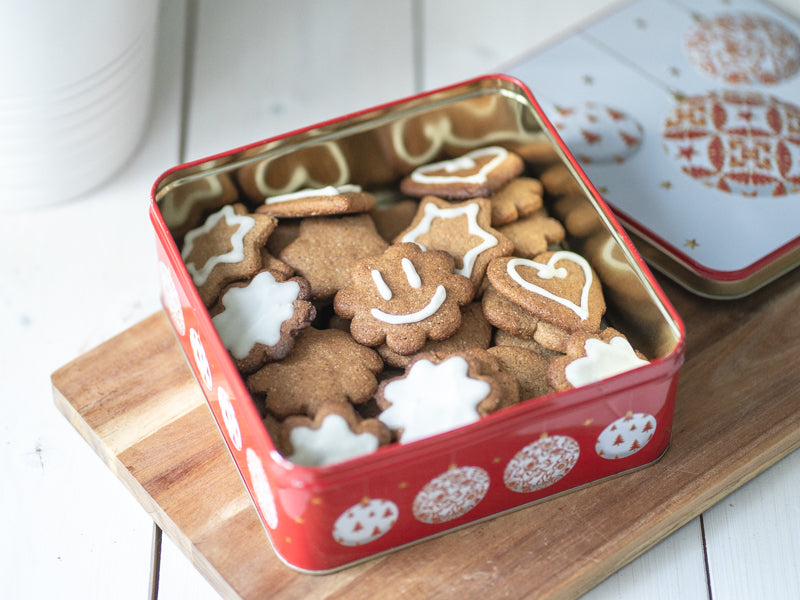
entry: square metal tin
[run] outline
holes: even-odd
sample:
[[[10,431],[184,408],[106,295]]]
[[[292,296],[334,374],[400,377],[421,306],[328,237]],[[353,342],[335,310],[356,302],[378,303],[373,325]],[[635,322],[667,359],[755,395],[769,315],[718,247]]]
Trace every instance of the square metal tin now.
[[[526,86],[512,77],[493,74],[390,103],[170,169],[154,183],[150,213],[156,236],[164,308],[278,556],[294,569],[322,573],[657,461],[669,445],[678,372],[683,360],[684,337],[683,324],[620,226],[557,134]],[[366,456],[323,467],[300,467],[281,456],[270,438],[255,403],[220,340],[180,256],[178,240],[186,229],[184,222],[203,218],[195,209],[210,198],[223,203],[237,199],[255,206],[267,195],[307,187],[355,183],[375,192],[383,202],[393,202],[397,180],[416,166],[490,144],[508,147],[523,156],[532,175],[554,167],[567,176],[573,189],[571,210],[578,210],[584,228],[569,235],[564,245],[586,256],[602,280],[608,309],[607,319],[652,360],[648,365],[577,389],[529,399],[461,428],[408,444],[392,444]],[[619,451],[606,451],[624,428],[645,430],[645,434]],[[546,201],[555,213],[558,198],[549,194]]]

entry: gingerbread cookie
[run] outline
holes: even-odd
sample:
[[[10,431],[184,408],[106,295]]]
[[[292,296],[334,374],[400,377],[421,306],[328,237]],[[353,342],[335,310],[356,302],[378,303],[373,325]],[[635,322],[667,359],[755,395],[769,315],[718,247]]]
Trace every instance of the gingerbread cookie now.
[[[431,195],[449,199],[461,199],[490,196],[509,181],[522,173],[524,166],[522,159],[516,154],[498,146],[490,146],[471,151],[459,157],[417,167],[407,176],[401,180],[400,188],[403,193],[416,197]]]
[[[176,243],[181,244],[186,233],[202,224],[207,215],[236,200],[238,192],[227,174],[217,174],[204,177],[178,186],[165,195],[163,199],[159,201],[159,210]]]
[[[351,405],[337,403],[327,403],[320,408],[313,419],[303,416],[291,416],[283,421],[279,434],[278,445],[290,461],[305,466],[322,466],[336,463],[374,452],[378,447],[388,444],[391,440],[391,434],[387,427],[377,419],[361,419]]]
[[[328,186],[316,189],[307,188],[295,192],[267,197],[262,205],[255,209],[257,213],[266,214],[281,218],[292,217],[307,217],[329,215],[338,215],[365,212],[374,209],[376,205],[375,197],[371,194],[362,190],[360,186],[347,184],[339,186]]]
[[[404,230],[408,227],[416,215],[419,203],[415,200],[408,199],[404,199],[386,206],[380,206],[369,213],[375,223],[377,231],[386,241],[390,243]]]
[[[440,341],[428,341],[420,351],[427,352],[434,352],[438,354],[450,353],[477,348],[489,348],[492,338],[492,327],[485,317],[480,302],[473,302],[462,308],[462,320],[461,325],[454,335]],[[376,349],[386,364],[393,367],[404,368],[409,364],[413,356],[399,354],[390,350],[386,344],[383,344]]]
[[[548,359],[537,352],[522,347],[506,346],[495,346],[488,349],[488,353],[493,356],[498,363],[501,370],[514,377],[517,383],[521,400],[542,396],[552,392],[553,388],[547,380]]]
[[[539,180],[528,177],[519,177],[512,180],[496,192],[491,198],[491,209],[492,213],[491,224],[496,227],[513,222],[520,218],[533,214],[543,206],[542,200],[543,186]]]
[[[400,443],[406,443],[448,431],[475,422],[481,417],[497,409],[502,398],[502,389],[494,379],[482,373],[483,366],[480,361],[464,353],[450,355],[443,359],[429,353],[419,354],[408,366],[403,376],[381,382],[376,397],[379,407],[383,409],[378,418],[398,435]]]
[[[549,383],[557,390],[565,390],[589,384],[621,373],[648,364],[646,357],[632,347],[628,340],[619,332],[610,327],[595,335],[580,333],[572,334],[566,344],[566,356],[554,358],[549,364],[547,374]]]
[[[267,270],[271,270],[279,273],[286,278],[292,277],[294,274],[294,269],[289,265],[280,260],[270,253],[266,246],[261,248],[260,252],[262,269]]]
[[[484,198],[476,198],[460,203],[452,203],[433,196],[428,196],[422,199],[415,217],[408,228],[397,237],[396,242],[413,242],[428,250],[443,250],[455,258],[455,272],[469,278],[476,290],[485,274],[486,267],[491,259],[510,254],[514,246],[507,238],[491,227],[491,202]]]
[[[522,307],[499,294],[493,286],[489,285],[483,294],[481,301],[483,313],[490,324],[517,337],[532,339],[538,325],[539,319]]]
[[[601,319],[606,310],[601,285],[589,263],[580,255],[569,251],[544,252],[532,260],[515,257],[503,257],[493,260],[487,269],[487,277],[499,294],[524,308],[542,321],[547,321],[569,332],[581,331],[594,332],[599,330]]]
[[[541,321],[538,325],[533,337],[535,341],[545,348],[561,353],[565,353],[566,349],[566,343],[570,335],[568,331],[558,326],[546,321]]]
[[[494,333],[493,340],[494,346],[520,348],[531,351],[547,359],[564,354],[544,346],[534,339],[515,336],[498,328]]]
[[[279,360],[285,357],[292,348],[294,337],[314,319],[316,310],[309,301],[310,287],[305,279],[297,277],[288,279],[278,272],[266,270],[258,273],[249,281],[231,283],[221,294],[218,306],[213,312],[212,322],[225,347],[230,354],[238,370],[242,373],[251,373],[268,361]]]
[[[544,208],[530,215],[498,228],[499,232],[510,239],[514,246],[513,255],[524,258],[531,258],[546,251],[549,247],[562,243],[565,238],[565,230],[563,225],[556,219],[549,217]]]
[[[355,342],[348,333],[335,329],[321,330],[310,327],[302,330],[296,338],[292,352],[281,361],[268,363],[245,380],[248,388],[253,394],[266,394],[266,409],[280,419],[298,413],[312,417],[323,404],[330,402],[360,404],[369,400],[379,385],[375,376],[383,369],[383,362],[375,351]]]
[[[290,265],[300,275],[309,280],[312,296],[315,300],[326,301],[331,299],[338,290],[346,286],[350,279],[349,270],[351,264],[362,258],[381,254],[388,246],[387,242],[378,234],[371,218],[367,214],[341,217],[318,217],[303,219],[300,224],[298,238],[283,249],[279,255],[280,260]]]
[[[181,255],[203,302],[208,307],[212,306],[217,299],[223,286],[233,281],[252,277],[261,267],[260,251],[276,224],[276,218],[266,215],[250,214],[243,204],[237,203],[232,205],[226,205],[208,217],[203,225],[188,232],[185,237]]]
[[[355,263],[350,270],[350,284],[339,291],[334,298],[334,309],[339,316],[352,320],[350,332],[357,341],[368,346],[378,346],[385,342],[391,350],[400,354],[412,354],[422,348],[427,339],[442,340],[454,334],[461,325],[461,307],[470,301],[474,293],[469,278],[453,273],[454,259],[449,254],[437,250],[424,251],[411,242],[391,245],[382,255],[365,258]]]

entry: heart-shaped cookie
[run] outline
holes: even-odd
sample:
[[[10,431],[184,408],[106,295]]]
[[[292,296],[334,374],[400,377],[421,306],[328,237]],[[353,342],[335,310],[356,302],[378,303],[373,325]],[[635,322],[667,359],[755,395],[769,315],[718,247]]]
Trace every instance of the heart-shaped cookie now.
[[[570,332],[580,331],[595,332],[599,330],[601,318],[605,312],[605,303],[600,282],[588,262],[581,255],[568,251],[557,251],[539,254],[532,260],[516,257],[503,257],[492,260],[487,269],[487,277],[499,294],[522,307],[537,317]]]

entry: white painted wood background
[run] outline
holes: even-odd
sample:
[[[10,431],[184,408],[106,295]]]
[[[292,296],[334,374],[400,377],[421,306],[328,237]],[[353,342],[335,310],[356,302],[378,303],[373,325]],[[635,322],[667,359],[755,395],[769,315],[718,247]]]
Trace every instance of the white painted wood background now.
[[[152,524],[151,519],[53,406],[49,376],[56,368],[159,309],[156,260],[147,211],[149,187],[167,167],[383,102],[492,71],[539,43],[606,8],[614,0],[473,0],[460,2],[440,0],[259,1],[164,0],[160,13],[155,90],[150,124],[141,145],[129,164],[107,183],[81,199],[30,212],[0,215],[0,377],[4,417],[0,423],[0,598],[143,599],[150,594]],[[800,597],[800,452],[795,452],[608,579],[585,597],[590,600],[667,599],[794,599]],[[164,538],[161,556],[159,599],[170,600],[219,598],[172,541]],[[776,4],[800,17],[799,0],[774,0]]]

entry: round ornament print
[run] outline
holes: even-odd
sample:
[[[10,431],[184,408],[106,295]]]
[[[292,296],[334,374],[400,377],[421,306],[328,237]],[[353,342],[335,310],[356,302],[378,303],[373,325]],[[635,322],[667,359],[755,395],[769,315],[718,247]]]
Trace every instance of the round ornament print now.
[[[171,321],[180,337],[185,334],[185,321],[178,291],[168,267],[162,262],[159,263],[160,280],[164,303]]]
[[[250,448],[246,448],[246,463],[250,478],[257,502],[267,525],[272,529],[276,528],[278,524],[278,516],[274,496],[270,487],[261,461],[255,451]]]
[[[189,335],[194,362],[200,378],[208,390],[212,390],[212,376],[211,369],[205,349],[199,334],[194,328],[190,328]]]
[[[567,475],[576,464],[580,454],[579,443],[571,437],[560,435],[553,436],[543,436],[538,440],[523,447],[508,463],[504,472],[504,484],[512,491],[522,493],[528,493],[537,491],[553,485]]]
[[[369,543],[379,538],[391,529],[397,521],[399,512],[397,506],[389,500],[364,498],[361,502],[350,507],[338,517],[334,524],[332,535],[337,543],[346,546],[357,546]]]
[[[473,509],[485,496],[489,488],[490,479],[487,472],[479,467],[471,466],[454,467],[436,477],[427,483],[415,497],[412,507],[412,512],[416,519],[424,523],[433,524],[443,523],[458,518]]]
[[[715,91],[703,95],[688,97],[677,104],[666,118],[663,130],[663,144],[665,152],[677,163],[683,173],[705,185],[727,193],[738,194],[746,197],[781,196],[800,191],[800,107],[757,92]]]
[[[587,102],[580,106],[574,107],[553,106],[548,112],[548,116],[566,145],[579,161],[585,164],[596,163],[622,163],[638,151],[642,143],[644,135],[644,128],[639,122],[623,111],[609,106],[593,102]]]
[[[219,385],[217,392],[217,396],[225,428],[233,445],[237,450],[241,450],[242,446],[242,436],[234,408],[227,390]]]
[[[702,72],[727,84],[766,85],[776,84],[796,74],[800,67],[800,39],[777,20],[763,15],[740,13],[727,13],[710,18],[700,19],[685,38],[685,47],[689,60]]]
[[[597,453],[600,457],[611,460],[621,459],[632,455],[641,450],[652,438],[656,430],[656,420],[654,416],[644,413],[629,413],[609,424],[598,437],[595,447]]]

